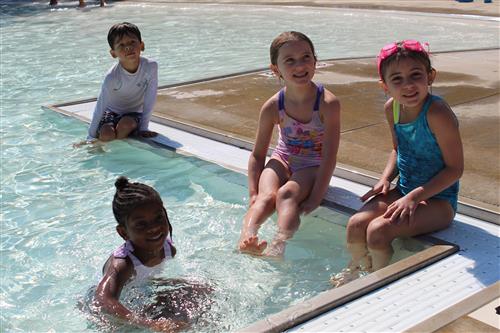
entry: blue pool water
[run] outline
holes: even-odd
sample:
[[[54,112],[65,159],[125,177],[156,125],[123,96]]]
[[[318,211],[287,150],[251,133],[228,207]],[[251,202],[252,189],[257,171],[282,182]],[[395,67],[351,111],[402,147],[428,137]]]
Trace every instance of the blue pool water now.
[[[236,254],[235,247],[247,202],[246,177],[193,158],[182,157],[172,152],[155,149],[135,141],[113,142],[101,148],[73,149],[71,145],[86,136],[87,126],[79,121],[41,110],[40,105],[92,97],[97,94],[102,77],[114,60],[109,56],[106,38],[107,31],[113,23],[127,20],[136,23],[141,29],[146,46],[145,55],[157,59],[160,65],[160,85],[263,67],[268,63],[268,44],[279,32],[292,29],[306,32],[315,43],[320,59],[372,55],[387,41],[404,38],[414,38],[429,41],[435,51],[484,47],[498,47],[498,23],[488,21],[477,21],[439,16],[325,9],[206,5],[115,3],[104,9],[91,6],[84,10],[77,10],[75,1],[56,8],[49,8],[45,2],[15,1],[0,1],[1,29],[1,115],[1,209],[0,258],[1,262],[0,327],[2,331],[94,331],[99,330],[77,306],[95,281],[97,273],[111,251],[120,244],[111,210],[114,179],[122,174],[155,187],[162,195],[174,227],[174,238],[179,254],[169,267],[166,277],[191,278],[213,287],[209,312],[195,329],[206,331],[232,331],[310,297],[328,288],[328,277],[345,266],[347,259],[344,248],[344,224],[347,218],[345,214],[320,209],[311,217],[304,218],[301,229],[290,243],[285,261],[266,261]],[[419,30],[412,30],[405,25],[409,16],[417,20]],[[268,239],[276,229],[271,222],[262,229]]]

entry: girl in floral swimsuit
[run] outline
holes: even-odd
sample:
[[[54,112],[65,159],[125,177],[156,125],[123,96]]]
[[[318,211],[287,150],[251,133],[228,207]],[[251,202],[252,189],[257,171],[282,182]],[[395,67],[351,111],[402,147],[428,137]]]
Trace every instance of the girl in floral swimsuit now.
[[[312,81],[317,60],[311,40],[302,33],[292,31],[280,34],[272,43],[270,49],[272,71],[284,84],[284,88],[269,99],[261,109],[255,146],[249,159],[248,172],[250,207],[244,218],[239,245],[240,252],[259,255],[281,256],[284,252],[286,240],[292,237],[300,223],[300,215],[309,213],[318,207],[328,187],[335,166],[340,134],[340,104],[335,95]],[[275,210],[278,214],[278,231],[268,248],[266,241],[259,241],[257,234],[260,227]],[[279,143],[266,165],[266,157],[275,124],[279,127]]]

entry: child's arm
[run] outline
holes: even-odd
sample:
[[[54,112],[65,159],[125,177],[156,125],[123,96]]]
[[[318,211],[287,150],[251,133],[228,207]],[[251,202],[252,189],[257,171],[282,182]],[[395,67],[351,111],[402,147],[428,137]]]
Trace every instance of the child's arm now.
[[[393,147],[391,151],[387,162],[383,172],[378,182],[366,193],[362,196],[360,198],[361,201],[366,201],[371,197],[380,193],[384,195],[388,193],[390,189],[390,184],[396,177],[399,173],[396,165],[397,159],[397,138],[394,129],[393,110],[392,112],[393,99],[391,98],[384,104],[384,109],[386,117],[390,130],[392,142]]]
[[[427,120],[430,128],[435,136],[443,157],[445,167],[427,183],[414,189],[405,196],[388,207],[384,217],[390,217],[393,221],[402,216],[408,215],[410,225],[413,221],[413,214],[419,202],[423,201],[434,196],[450,186],[460,178],[463,172],[464,165],[462,144],[458,126],[458,122],[451,108],[443,101],[436,101],[431,106],[427,114]]]
[[[107,87],[106,89],[107,80],[105,79],[102,85],[100,93],[98,97],[88,132],[88,136],[86,141],[94,141],[98,139],[97,131],[100,122],[102,118],[107,105],[109,104],[109,95]]]
[[[132,276],[134,272],[132,263],[130,263],[125,259],[111,257],[105,265],[104,275],[97,287],[96,294],[96,304],[100,307],[107,313],[129,322],[135,325],[152,329],[156,331],[167,332],[173,332],[182,325],[163,318],[158,320],[154,320],[144,317],[132,312],[119,302],[119,298],[124,285]]]
[[[158,81],[158,65],[155,61],[149,60],[149,68],[151,79],[144,94],[143,112],[139,129],[139,135],[143,137],[154,137],[158,133],[148,130],[149,123],[152,115],[154,106],[156,102],[157,97]]]
[[[277,102],[277,94],[270,98],[262,107],[260,113],[256,138],[255,144],[248,162],[248,175],[249,197],[250,207],[253,203],[258,193],[258,187],[260,176],[264,168],[267,154],[275,123],[278,123]]]
[[[308,214],[319,206],[328,188],[335,167],[340,138],[340,103],[336,96],[329,91],[325,89],[324,94],[324,100],[321,106],[321,113],[323,117],[323,122],[325,127],[323,144],[322,145],[322,160],[317,172],[314,184],[307,199],[302,202],[301,206],[301,210],[304,214]]]

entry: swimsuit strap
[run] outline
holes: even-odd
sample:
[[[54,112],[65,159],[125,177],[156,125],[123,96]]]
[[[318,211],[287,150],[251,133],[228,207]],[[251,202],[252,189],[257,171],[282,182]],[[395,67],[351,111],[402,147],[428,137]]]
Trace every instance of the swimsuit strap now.
[[[282,88],[279,92],[279,110],[284,110],[284,88]]]
[[[319,84],[317,86],[317,92],[315,101],[313,109],[313,111],[319,111],[320,101],[321,103],[321,97],[324,91],[324,89],[323,85]],[[279,106],[279,110],[284,110],[284,99],[285,97],[284,92],[284,88],[282,88],[279,92],[279,101],[278,99]]]
[[[430,94],[429,94],[426,101],[423,106],[422,109],[423,113],[422,111],[423,116],[424,114],[425,116],[429,109],[431,104],[435,98],[436,97]]]
[[[164,246],[164,250],[165,258],[166,259],[172,258],[172,249],[173,243],[170,237],[170,234],[169,234],[166,239]]]
[[[321,97],[323,93],[324,89],[323,85],[319,84],[317,86],[317,93],[315,102],[314,106],[313,111],[319,111],[320,104],[321,100]]]
[[[393,116],[394,124],[398,124],[399,122],[400,107],[400,103],[395,99],[393,99]]]
[[[400,103],[395,99],[393,99],[393,114],[394,124],[398,124],[399,123],[400,109]],[[432,102],[435,98],[435,96],[430,94],[429,94],[423,106],[422,107],[422,111],[419,115],[418,117],[425,116]]]

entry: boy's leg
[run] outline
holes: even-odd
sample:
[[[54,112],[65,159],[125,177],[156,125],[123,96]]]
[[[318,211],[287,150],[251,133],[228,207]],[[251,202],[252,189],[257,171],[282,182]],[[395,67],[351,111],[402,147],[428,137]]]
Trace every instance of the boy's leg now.
[[[112,141],[112,140],[116,139],[116,127],[118,120],[118,115],[108,110],[106,110],[103,115],[99,123],[97,131],[98,139],[104,142]]]
[[[448,201],[439,199],[429,199],[419,204],[415,212],[413,223],[410,225],[407,217],[396,223],[391,223],[389,219],[381,216],[375,219],[368,225],[367,232],[367,242],[370,253],[372,257],[374,271],[386,266],[389,262],[392,256],[392,240],[398,237],[410,237],[443,229],[449,226],[453,220],[454,212]]]
[[[285,249],[286,241],[291,238],[298,228],[300,224],[300,205],[309,195],[315,180],[318,167],[311,167],[296,171],[284,185],[278,189],[276,200],[276,208],[278,215],[278,231],[274,238],[270,247],[266,253],[271,256],[279,256],[283,255]]]
[[[262,224],[275,210],[276,194],[281,185],[285,182],[288,176],[288,172],[282,163],[274,159],[270,159],[260,176],[258,192],[256,200],[250,207],[244,218],[239,244],[240,250],[244,252],[256,253],[261,253],[265,247],[261,248],[259,245],[257,236],[258,230]]]
[[[124,115],[119,121],[116,127],[116,139],[123,139],[128,137],[131,133],[137,129],[138,125],[136,118],[132,116],[130,116]]]
[[[99,140],[106,142],[116,139],[116,134],[115,129],[113,123],[105,123],[104,125],[103,123],[99,129]]]

